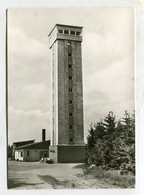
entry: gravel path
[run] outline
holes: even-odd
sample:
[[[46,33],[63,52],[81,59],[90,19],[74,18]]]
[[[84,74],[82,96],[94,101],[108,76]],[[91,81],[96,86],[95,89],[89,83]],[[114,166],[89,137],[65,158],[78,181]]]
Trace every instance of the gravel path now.
[[[76,168],[76,164],[41,164],[37,162],[23,162],[9,161],[8,164],[8,188],[10,189],[14,188],[15,189],[89,189],[116,188],[116,186],[110,185],[97,179],[94,179],[89,176],[84,176],[82,173],[82,169],[80,168]]]

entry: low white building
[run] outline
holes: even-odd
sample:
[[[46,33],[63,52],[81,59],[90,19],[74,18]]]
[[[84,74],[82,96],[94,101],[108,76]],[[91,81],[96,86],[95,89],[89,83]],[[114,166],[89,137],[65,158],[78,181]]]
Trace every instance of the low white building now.
[[[12,158],[14,161],[15,157],[15,153],[16,148],[26,145],[31,144],[35,142],[35,140],[28,140],[26,141],[14,142],[13,145],[12,149],[13,147],[12,152]],[[18,156],[18,152],[16,155],[17,156]]]
[[[23,142],[16,142],[20,144],[14,145],[16,146],[14,150],[14,159],[20,161],[40,161],[42,157],[49,157],[49,152],[50,140],[47,140],[46,142],[46,133],[45,129],[42,129],[42,141],[40,142],[36,142],[35,144],[34,140],[27,141]]]
[[[47,141],[39,142],[26,145],[18,147],[15,150],[15,160],[22,161],[38,161],[43,157],[49,157],[49,152],[50,140]]]

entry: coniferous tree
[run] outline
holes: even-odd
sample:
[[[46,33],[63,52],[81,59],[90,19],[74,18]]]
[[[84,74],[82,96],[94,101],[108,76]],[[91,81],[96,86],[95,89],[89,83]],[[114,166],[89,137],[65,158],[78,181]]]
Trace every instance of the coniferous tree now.
[[[96,141],[95,130],[93,126],[92,125],[91,123],[91,127],[89,131],[88,130],[87,144],[89,149],[92,149],[95,145]]]
[[[93,126],[92,125],[91,123],[90,130],[88,131],[87,144],[87,163],[89,164],[93,164],[94,162],[94,149],[96,142],[95,131]]]
[[[104,125],[106,133],[104,137],[103,138],[103,160],[104,164],[106,167],[107,168],[111,167],[112,166],[113,150],[114,150],[113,147],[113,133],[114,135],[116,125],[115,116],[113,116],[113,112],[109,112],[108,116],[106,117],[105,117],[104,121]]]
[[[116,123],[115,116],[113,116],[113,112],[109,112],[108,116],[102,121],[96,123],[92,125],[88,135],[87,142],[88,140],[87,149],[87,157],[89,164],[94,164],[98,166],[101,166],[105,168],[109,168],[120,169],[120,173],[123,174],[127,172],[128,171],[135,173],[135,115],[130,116],[130,115],[126,110],[125,113],[124,118],[123,118],[117,122]]]
[[[103,123],[102,119],[99,123],[98,121],[97,124],[94,124],[95,132],[95,134],[96,140],[100,139],[104,138],[103,137],[106,133],[105,128],[103,124]]]
[[[105,116],[104,123],[104,125],[107,135],[110,135],[114,132],[116,124],[115,117],[114,115],[113,117],[113,113],[111,110],[106,118]]]

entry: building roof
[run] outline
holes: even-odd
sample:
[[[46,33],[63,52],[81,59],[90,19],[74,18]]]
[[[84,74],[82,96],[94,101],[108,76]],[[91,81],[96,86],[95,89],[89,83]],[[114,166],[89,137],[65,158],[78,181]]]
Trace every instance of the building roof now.
[[[81,28],[82,29],[84,27],[78,26],[69,25],[59,24],[55,24],[55,25],[51,31],[50,32],[48,36],[50,36],[52,32],[55,28],[57,26],[72,27],[73,28]]]
[[[16,148],[18,149],[48,149],[50,144],[50,140],[46,140],[48,141],[34,143],[29,144],[22,146]]]
[[[14,142],[13,145],[16,145],[14,146],[18,147],[30,144],[34,143],[35,139],[33,140],[24,141],[18,142]]]

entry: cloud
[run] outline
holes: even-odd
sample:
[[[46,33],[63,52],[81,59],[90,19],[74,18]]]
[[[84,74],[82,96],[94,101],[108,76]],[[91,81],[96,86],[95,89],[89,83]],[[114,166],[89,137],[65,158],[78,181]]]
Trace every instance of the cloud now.
[[[48,110],[49,111],[51,107],[50,106],[51,95],[50,88],[50,84],[44,83],[37,83],[33,84],[29,84],[21,86],[22,85],[18,84],[14,86],[9,87],[9,106],[12,105],[16,108],[18,109],[22,109],[26,111],[28,111],[36,108],[42,111]]]
[[[133,58],[132,56],[128,56],[121,60],[108,65],[105,69],[102,69],[98,71],[94,71],[91,75],[84,74],[84,97],[85,129],[86,130],[88,129],[91,122],[95,122],[99,120],[100,118],[104,118],[108,113],[108,112],[112,110],[117,117],[118,119],[123,116],[125,110],[127,110],[131,113],[134,109],[134,75]]]
[[[22,85],[26,83],[32,83],[45,81],[45,82],[49,81],[50,73],[51,68],[50,63],[49,49],[47,44],[46,43],[44,44],[38,41],[33,38],[33,39],[25,34],[21,29],[12,27],[8,27],[10,28],[8,32],[8,61],[9,64],[8,69],[9,73],[9,77],[11,81],[10,84],[16,84],[17,80],[19,80],[20,84]]]
[[[109,65],[109,63],[105,69],[102,69],[98,71],[93,71],[93,73],[89,75],[85,72],[84,75],[84,88],[86,92],[86,95],[90,94],[88,93],[93,93],[93,91],[97,90],[105,94],[110,97],[113,96],[113,98],[118,98],[120,94],[127,98],[129,97],[134,98],[130,96],[132,95],[133,94],[134,86],[134,75],[133,56],[128,56],[130,57],[125,57],[123,60],[115,62]],[[90,88],[89,83],[91,83],[91,87]],[[86,81],[88,80],[89,82]]]
[[[10,51],[9,55],[15,55],[17,57],[25,56],[30,57],[33,59],[33,56],[43,58],[45,56],[46,52],[48,50],[48,45],[44,44],[41,42],[37,40],[33,37],[33,38],[27,35],[26,34],[26,33],[19,28],[14,27],[10,26],[9,28],[10,28],[8,32],[8,36],[10,41],[9,40],[8,47]],[[20,54],[18,55],[17,56],[17,51]],[[46,51],[46,47],[47,49]]]
[[[15,107],[11,106],[10,106],[8,111],[9,113],[8,122],[10,126],[10,131],[8,131],[8,135],[9,143],[11,143],[15,141],[24,141],[22,140],[36,139],[36,141],[41,141],[41,132],[44,127],[47,131],[47,139],[50,139],[50,131],[51,127],[50,118],[50,112],[42,112],[39,110],[33,110],[27,111],[20,109],[16,109]],[[18,140],[17,139],[18,137]]]

